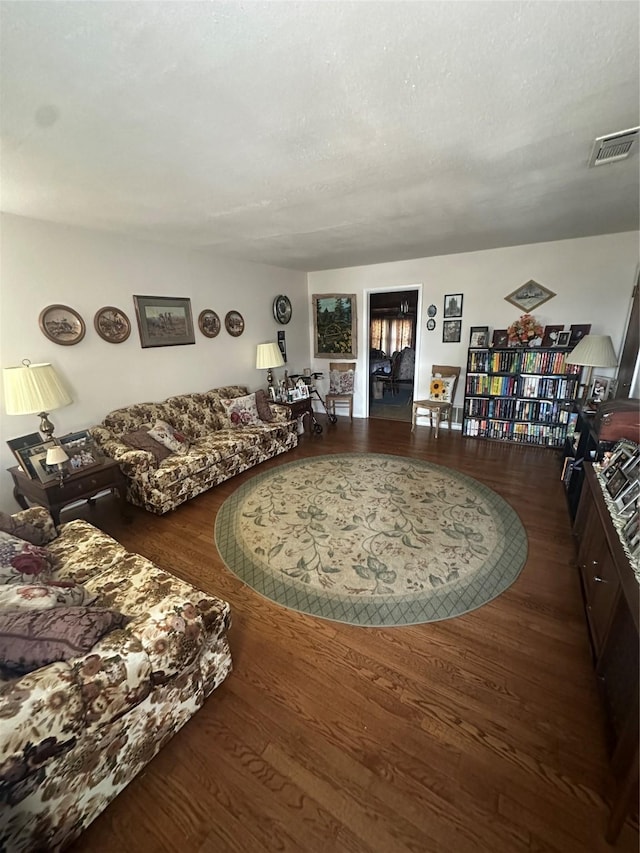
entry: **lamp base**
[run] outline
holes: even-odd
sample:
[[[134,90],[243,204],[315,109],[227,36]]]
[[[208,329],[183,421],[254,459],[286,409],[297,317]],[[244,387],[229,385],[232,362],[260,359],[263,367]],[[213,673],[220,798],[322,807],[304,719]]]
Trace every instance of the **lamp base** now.
[[[40,432],[44,434],[46,438],[46,440],[50,440],[53,435],[55,427],[54,426],[49,419],[47,412],[41,412],[37,415],[41,418],[41,420],[39,428]]]

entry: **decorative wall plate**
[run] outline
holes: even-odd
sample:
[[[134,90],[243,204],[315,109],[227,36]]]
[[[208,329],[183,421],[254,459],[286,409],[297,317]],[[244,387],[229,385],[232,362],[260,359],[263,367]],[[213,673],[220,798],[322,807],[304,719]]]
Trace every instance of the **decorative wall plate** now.
[[[75,310],[67,306],[59,304],[52,304],[41,311],[39,318],[39,325],[44,335],[52,341],[58,344],[68,346],[79,343],[84,337],[86,329],[83,319]]]
[[[209,338],[213,338],[217,336],[221,329],[221,323],[217,313],[209,309],[205,309],[200,314],[198,318],[198,325],[200,330],[203,335]]]
[[[245,326],[244,320],[242,316],[238,311],[232,310],[227,313],[225,317],[225,327],[229,335],[235,337],[239,337],[244,332]]]
[[[427,311],[428,317],[431,318],[435,317],[437,310],[436,305],[432,304],[428,307]]]
[[[286,324],[290,321],[292,314],[292,306],[288,297],[284,295],[278,295],[275,299],[273,305],[273,311],[275,319],[282,324]]]
[[[94,318],[94,325],[95,329],[101,338],[106,341],[115,344],[123,342],[129,337],[131,330],[131,324],[126,314],[118,308],[111,306],[106,306],[98,310]]]
[[[427,330],[431,331],[435,329],[436,325],[436,323],[434,319],[433,318],[429,318],[426,325],[427,329]]]

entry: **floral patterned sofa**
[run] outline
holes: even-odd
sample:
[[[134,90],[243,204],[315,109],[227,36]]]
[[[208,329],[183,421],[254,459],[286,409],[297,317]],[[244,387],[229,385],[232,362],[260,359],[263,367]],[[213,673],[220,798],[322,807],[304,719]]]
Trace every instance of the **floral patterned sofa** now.
[[[0,662],[0,851],[57,850],[73,840],[142,769],[197,710],[232,669],[227,635],[230,619],[228,604],[187,584],[137,554],[127,552],[120,544],[88,523],[77,520],[61,525],[57,532],[46,509],[34,508],[3,518],[0,567],[12,556],[18,575],[0,586],[0,591],[23,598],[23,613],[44,615],[33,598],[38,585],[67,594],[81,589],[93,606],[114,612],[127,624],[110,631],[84,653],[68,652],[65,660],[56,659],[20,676],[25,659],[3,649]],[[7,611],[3,609],[1,640],[5,645],[16,640],[6,629]],[[36,560],[47,560],[47,573],[36,576]],[[42,549],[19,541],[20,533]],[[23,549],[19,559],[15,557],[16,544]],[[40,642],[41,637],[30,636],[28,642]],[[15,524],[7,536],[7,521]],[[7,673],[7,661],[17,668]],[[39,666],[29,657],[29,667]]]
[[[287,410],[277,407],[257,410],[255,401],[244,386],[226,386],[202,393],[194,393],[171,397],[164,402],[135,404],[110,412],[100,424],[89,430],[107,456],[117,460],[128,481],[127,497],[130,502],[157,514],[163,514],[216,485],[249,468],[296,446],[298,441],[296,422],[290,420]],[[132,448],[126,438],[140,429],[148,429],[159,421],[172,425],[185,446],[160,461],[148,450]],[[239,401],[234,412],[235,400]]]

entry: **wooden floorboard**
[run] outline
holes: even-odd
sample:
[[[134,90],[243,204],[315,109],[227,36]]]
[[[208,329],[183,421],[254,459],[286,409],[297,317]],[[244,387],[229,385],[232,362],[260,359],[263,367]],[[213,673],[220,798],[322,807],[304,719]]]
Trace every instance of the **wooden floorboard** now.
[[[411,435],[408,424],[384,420],[352,421],[342,418],[318,437],[305,436],[296,450],[261,465],[259,471],[313,455],[366,451],[411,456],[454,468],[494,489],[515,508],[527,530],[529,545],[527,564],[513,587],[484,607],[452,620],[416,626],[367,629],[318,619],[277,606],[244,585],[223,564],[214,545],[214,520],[222,502],[256,470],[239,476],[161,518],[135,509],[133,523],[123,525],[108,499],[70,510],[62,518],[83,517],[93,520],[124,544],[199,587],[230,601],[233,617],[230,640],[235,669],[223,685],[72,847],[73,851],[194,851],[198,853],[452,853],[603,853],[612,849],[603,839],[611,781],[608,770],[603,718],[591,662],[567,508],[560,478],[561,462],[557,452],[470,439],[443,429],[437,441],[426,425]],[[638,850],[637,828],[628,822],[615,849],[624,853]]]

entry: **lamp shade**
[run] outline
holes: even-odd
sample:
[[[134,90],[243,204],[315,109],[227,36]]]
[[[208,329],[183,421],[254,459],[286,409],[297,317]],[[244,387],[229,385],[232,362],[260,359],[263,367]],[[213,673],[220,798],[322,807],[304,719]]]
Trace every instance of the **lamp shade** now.
[[[57,465],[62,464],[68,460],[69,458],[64,449],[60,445],[56,445],[47,450],[46,459],[46,465]]]
[[[566,359],[567,363],[576,365],[592,367],[615,367],[617,364],[617,359],[615,354],[610,336],[606,335],[585,335],[578,343]]]
[[[256,369],[267,369],[284,366],[284,360],[278,344],[275,342],[257,344]]]
[[[26,366],[3,368],[4,400],[6,413],[10,415],[32,414],[51,411],[70,404],[72,400],[52,365],[48,363],[38,364],[31,364],[27,362]]]

